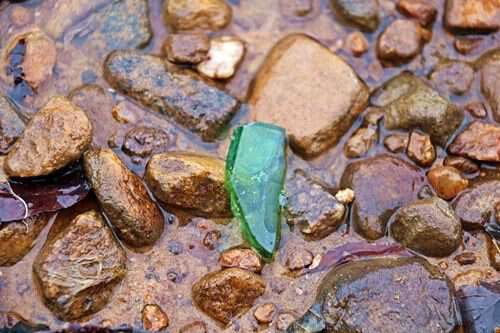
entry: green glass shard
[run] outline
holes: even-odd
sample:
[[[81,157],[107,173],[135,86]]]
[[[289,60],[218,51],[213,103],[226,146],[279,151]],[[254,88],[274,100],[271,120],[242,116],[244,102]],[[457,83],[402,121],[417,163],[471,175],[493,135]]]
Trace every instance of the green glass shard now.
[[[225,183],[231,198],[231,206],[233,213],[240,221],[240,228],[244,237],[250,244],[265,259],[271,260],[278,246],[280,238],[280,227],[281,211],[280,198],[284,183],[286,167],[286,135],[284,129],[273,125],[261,123],[252,123],[236,129],[233,135],[226,162],[226,172]]]

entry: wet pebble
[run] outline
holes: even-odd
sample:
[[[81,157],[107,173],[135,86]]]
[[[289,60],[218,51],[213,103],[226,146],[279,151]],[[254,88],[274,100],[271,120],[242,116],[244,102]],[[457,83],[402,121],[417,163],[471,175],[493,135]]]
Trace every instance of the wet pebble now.
[[[163,15],[166,22],[169,25],[175,30],[193,30],[200,29],[216,31],[225,27],[230,23],[232,16],[232,8],[223,0],[169,0],[164,3]]]
[[[377,143],[378,137],[377,130],[372,128],[359,128],[354,134],[347,142],[344,148],[345,155],[349,158],[358,158],[363,156],[367,154],[372,147]]]
[[[311,265],[313,261],[313,254],[309,250],[302,248],[295,248],[289,249],[286,255],[286,266],[289,270],[293,271],[300,270],[307,267]]]
[[[487,31],[494,31],[500,29],[500,3],[495,0],[484,0],[480,1],[470,0],[448,0],[446,4],[444,22],[445,20],[446,27],[454,31],[463,32],[472,32],[477,33]]]
[[[276,311],[276,306],[272,303],[267,303],[260,305],[255,309],[254,314],[255,319],[261,324],[268,324],[272,322],[274,315]]]
[[[438,195],[442,198],[446,200],[452,199],[468,187],[469,183],[467,179],[462,176],[459,170],[453,167],[449,166],[442,166],[431,169],[427,175],[429,181]]]
[[[367,52],[369,46],[366,37],[360,32],[354,32],[350,34],[349,34],[346,39],[346,46],[349,51],[355,56],[358,57],[362,55]]]
[[[470,158],[475,160],[491,162],[500,162],[500,148],[499,144],[500,140],[500,125],[494,124],[490,124],[478,121],[474,121],[461,132],[454,140],[448,148],[449,152],[452,154]]]
[[[376,30],[379,24],[379,8],[377,0],[331,0],[332,5],[335,10],[335,12],[349,22],[364,30],[372,32]]]
[[[396,153],[400,153],[405,151],[408,145],[409,138],[409,134],[394,134],[387,136],[384,140],[384,146],[391,152]]]
[[[426,39],[426,32],[415,22],[410,20],[398,19],[390,24],[380,36],[377,42],[377,56],[382,60],[395,63],[402,63],[410,61],[421,52],[424,43]]]
[[[471,102],[465,106],[465,111],[472,115],[473,117],[480,118],[485,118],[487,115],[487,111],[483,103],[479,102]]]
[[[209,39],[207,35],[202,33],[183,33],[181,34],[169,34],[163,46],[163,51],[169,61],[174,63],[187,64],[198,64],[207,58],[210,45]]]
[[[142,313],[142,321],[144,329],[153,332],[157,332],[161,331],[165,329],[169,326],[169,319],[166,313],[162,309],[161,307],[155,304],[148,304],[143,307]]]
[[[453,167],[457,169],[466,174],[473,174],[479,171],[479,166],[473,161],[469,159],[464,157],[448,155],[445,159],[444,161],[444,165],[447,166]]]
[[[245,248],[241,248],[237,247],[237,248],[228,249],[221,253],[219,260],[219,264],[224,268],[239,268],[247,270],[256,273],[260,273],[264,265],[262,259],[258,256],[256,252],[251,249]]]
[[[430,136],[424,133],[413,131],[410,135],[409,141],[407,149],[407,154],[409,158],[419,165],[424,167],[429,166],[433,163],[436,157],[436,151],[434,146],[431,141]]]
[[[199,63],[197,67],[198,72],[210,78],[222,80],[231,78],[235,73],[238,66],[241,62],[245,53],[245,46],[243,42],[237,38],[232,36],[224,36],[215,38],[210,41],[210,47],[206,59]]]
[[[470,88],[474,79],[474,69],[468,64],[461,62],[451,62],[437,67],[431,75],[431,80],[439,90],[449,94],[461,95],[466,93]]]
[[[437,9],[431,1],[427,0],[398,0],[397,7],[399,11],[406,15],[415,19],[423,26],[427,26],[431,24],[435,21],[437,13]]]
[[[476,257],[474,253],[472,252],[464,252],[454,257],[454,260],[458,262],[459,264],[463,266],[466,265],[471,265],[475,263],[476,261]]]

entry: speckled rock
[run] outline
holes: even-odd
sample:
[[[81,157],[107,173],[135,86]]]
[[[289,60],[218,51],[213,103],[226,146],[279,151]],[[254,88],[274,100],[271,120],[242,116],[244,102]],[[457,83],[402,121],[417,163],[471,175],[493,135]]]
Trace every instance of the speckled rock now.
[[[338,142],[367,104],[368,90],[366,86],[358,77],[352,68],[341,59],[326,48],[311,38],[301,34],[294,34],[284,38],[275,46],[260,69],[250,96],[249,103],[253,120],[277,124],[286,129],[292,149],[304,157],[313,157],[317,156]]]
[[[168,71],[163,60],[157,56],[148,55],[135,51],[115,51],[109,55],[104,64],[104,76],[111,86],[139,102],[145,106],[168,116],[184,127],[201,136],[204,141],[213,141],[229,122],[236,111],[239,104],[237,100],[224,92],[186,73],[173,73]]]
[[[64,97],[54,97],[39,111],[35,114],[27,125],[23,134],[8,153],[5,163],[5,170],[11,177],[34,177],[47,175],[79,159],[92,140],[92,125],[84,112]]]
[[[457,136],[448,148],[449,152],[453,154],[470,158],[476,160],[490,162],[500,162],[500,125],[486,123],[478,121],[474,121]]]
[[[375,31],[379,24],[379,16],[378,18],[379,8],[376,0],[331,0],[332,5],[338,15],[339,15],[349,22],[366,31]]]
[[[156,197],[163,203],[192,211],[196,214],[213,217],[228,217],[232,216],[230,208],[229,194],[227,192],[224,185],[225,173],[225,166],[224,161],[213,157],[193,153],[173,152],[154,155],[148,163],[145,175],[145,179],[149,187]]]
[[[223,0],[170,0],[164,2],[164,18],[167,24],[175,30],[189,30],[202,29],[215,31],[223,28],[230,23],[232,16],[232,8]]]
[[[373,240],[384,236],[387,222],[395,210],[416,200],[419,192],[424,184],[424,179],[418,172],[417,168],[405,161],[388,155],[379,155],[379,156],[354,162],[347,166],[341,180],[341,187],[354,189],[356,197],[352,207],[352,217],[354,229],[365,238]]]
[[[6,154],[17,139],[23,132],[25,127],[24,123],[18,115],[15,110],[11,103],[4,97],[0,95],[0,154]]]
[[[237,268],[231,268],[221,271],[209,273],[196,282],[192,288],[192,296],[193,300],[198,307],[210,317],[224,324],[228,324],[232,318],[245,312],[252,307],[254,301],[264,293],[266,287],[265,282],[261,277],[248,271]]]
[[[473,33],[498,30],[500,27],[500,3],[496,0],[483,0],[479,1],[475,0],[446,0],[445,17],[444,17],[446,26],[450,29],[456,31]]]
[[[440,257],[444,257],[449,255],[455,251],[461,243],[462,237],[462,226],[460,221],[449,204],[440,198],[436,197],[417,201],[398,210],[391,219],[390,226],[390,235],[397,241],[406,247],[427,256]]]
[[[344,222],[347,209],[331,194],[318,184],[316,184],[301,173],[297,172],[292,179],[288,180],[286,184],[286,192],[288,197],[287,210],[287,223],[298,226],[303,234],[312,239],[320,239],[325,237],[333,232]]]
[[[178,34],[169,34],[163,46],[163,50],[167,58],[170,62],[184,64],[197,64],[206,59],[207,58],[210,45],[209,39],[207,35],[203,33],[182,33]]]
[[[52,310],[57,317],[66,321],[74,320],[101,310],[110,300],[114,286],[123,279],[126,273],[126,259],[125,252],[114,238],[113,234],[99,213],[95,211],[90,211],[77,216],[58,232],[50,237],[36,258],[34,264],[34,274],[41,287],[41,292],[46,305]]]
[[[420,53],[424,44],[425,38],[424,31],[419,24],[411,20],[399,19],[389,25],[380,36],[377,42],[377,54],[378,58],[384,61],[398,64],[408,62]]]
[[[151,245],[161,236],[164,228],[163,214],[149,196],[148,192],[141,179],[130,171],[111,149],[93,149],[86,152],[84,156],[84,165],[85,173],[104,212],[116,231],[118,236],[127,244],[134,247],[139,247]]]

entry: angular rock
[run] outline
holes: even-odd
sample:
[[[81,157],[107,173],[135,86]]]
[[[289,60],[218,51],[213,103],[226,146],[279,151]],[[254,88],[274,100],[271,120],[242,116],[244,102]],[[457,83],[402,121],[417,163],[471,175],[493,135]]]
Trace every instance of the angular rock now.
[[[216,31],[222,29],[230,23],[232,16],[232,8],[223,0],[170,0],[165,2],[163,11],[165,22],[175,30],[193,30],[200,29]]]
[[[376,30],[379,24],[379,16],[378,18],[379,8],[376,0],[331,0],[332,5],[338,14],[346,20],[364,30],[372,32]]]
[[[474,121],[461,133],[457,136],[448,148],[448,151],[452,154],[470,158],[476,160],[488,162],[500,162],[500,125],[486,123],[479,121]]]
[[[212,79],[220,79],[222,80],[231,78],[235,73],[238,66],[241,62],[245,53],[245,44],[239,39],[232,36],[223,36],[221,37],[211,39],[207,59],[198,64],[197,68],[198,72]]]
[[[349,49],[354,56],[358,57],[362,55],[368,51],[369,44],[366,38],[361,32],[357,31],[355,31],[347,36],[346,41],[346,45],[347,49]]]
[[[154,153],[158,153],[165,152],[171,144],[171,137],[166,133],[160,129],[142,126],[134,128],[126,133],[122,148],[124,152],[131,156],[147,157]]]
[[[192,297],[195,304],[210,317],[224,324],[228,324],[231,319],[245,312],[252,307],[254,301],[264,293],[266,286],[265,281],[259,276],[248,271],[237,268],[230,268],[225,270],[207,274],[195,283],[192,288]]]
[[[225,188],[225,168],[224,161],[213,157],[192,153],[172,152],[154,155],[150,160],[146,169],[145,180],[152,192],[162,203],[190,210],[197,214],[210,217],[231,217],[231,213],[229,195]]]
[[[410,61],[421,52],[425,40],[424,36],[424,32],[420,26],[414,21],[403,19],[398,19],[389,25],[380,36],[377,42],[377,54],[378,58],[384,61],[391,62],[396,64],[409,62]]]
[[[415,19],[423,26],[427,26],[431,24],[436,20],[437,10],[435,6],[431,1],[427,0],[398,0],[397,7],[399,11],[406,15]]]
[[[14,108],[8,100],[4,97],[0,95],[0,154],[6,154],[17,139],[23,132],[25,127],[24,123],[21,119],[17,114]]]
[[[202,33],[183,33],[179,34],[169,34],[163,46],[163,51],[169,61],[174,63],[187,64],[197,64],[206,59],[207,58],[210,45],[209,39],[207,35]]]
[[[155,304],[148,304],[143,307],[142,313],[142,320],[144,329],[154,332],[158,332],[165,329],[169,326],[169,319],[167,315],[159,305]]]
[[[381,258],[355,261],[342,265],[332,270],[323,280],[317,294],[316,303],[305,315],[286,330],[287,333],[314,332],[340,333],[345,332],[410,332],[447,333],[458,332],[461,328],[461,316],[458,308],[453,286],[446,276],[440,272],[438,268],[419,258]]]
[[[419,128],[430,135],[433,141],[438,144],[443,146],[447,143],[448,139],[460,125],[464,117],[463,111],[441,96],[427,85],[420,79],[408,72],[404,72],[389,81],[373,95],[371,100],[374,105],[385,108],[384,126],[388,129],[405,129],[409,130]]]
[[[429,135],[415,131],[410,134],[407,150],[407,154],[409,158],[419,165],[425,167],[431,166],[436,158],[436,151],[432,143]]]
[[[453,167],[449,166],[442,166],[431,169],[427,175],[428,180],[440,198],[447,200],[453,199],[457,195],[468,187],[469,183],[467,179],[462,176],[459,170]]]
[[[276,312],[276,306],[272,303],[267,303],[259,305],[254,312],[254,316],[257,321],[262,324],[268,324],[272,322],[273,317]]]
[[[495,211],[495,206],[500,203],[500,178],[486,179],[481,179],[473,184],[470,188],[464,191],[455,199],[453,203],[456,213],[461,220],[466,229],[477,229],[481,228],[491,221],[494,217]]]
[[[126,273],[126,254],[115,239],[112,232],[107,226],[103,218],[95,211],[90,211],[77,216],[60,231],[49,239],[35,259],[33,270],[36,278],[40,284],[42,293],[45,303],[58,318],[67,321],[75,320],[84,316],[92,314],[102,309],[110,300],[114,286],[123,279]]]
[[[447,94],[451,94],[462,95],[468,92],[474,80],[474,69],[468,64],[461,62],[451,62],[437,67],[431,75],[430,79],[439,90]]]
[[[201,136],[204,141],[213,141],[229,122],[236,111],[239,104],[237,100],[224,92],[186,73],[173,73],[168,71],[163,60],[157,56],[146,55],[136,51],[115,51],[108,56],[104,65],[104,76],[111,86],[134,99],[145,106],[168,116],[184,127]]]
[[[32,177],[48,175],[79,159],[92,140],[92,125],[84,112],[64,97],[54,97],[39,111],[35,114],[27,125],[23,134],[8,153],[5,163],[5,170],[11,177]]]
[[[349,158],[358,158],[364,156],[376,143],[378,139],[378,135],[377,130],[369,127],[367,128],[361,128],[357,130],[354,134],[347,142],[344,148],[345,155]]]
[[[481,74],[481,90],[483,94],[486,98],[490,106],[495,120],[500,123],[500,50],[496,50],[491,53],[488,53],[482,61],[480,72]]]
[[[368,90],[366,86],[358,77],[351,67],[345,63],[342,59],[311,38],[300,34],[295,34],[284,38],[275,46],[257,75],[249,101],[252,116],[254,120],[276,124],[286,129],[292,149],[301,155],[308,158],[317,156],[338,142],[367,104]]]
[[[49,217],[44,215],[40,215],[21,221],[0,224],[0,266],[12,266],[21,260],[33,247],[36,243],[37,237],[49,221]]]
[[[286,208],[287,210],[287,223],[298,226],[303,234],[313,239],[320,239],[329,235],[337,229],[345,220],[347,210],[345,206],[341,203],[331,194],[319,185],[314,183],[304,175],[300,173],[296,173],[292,179],[288,181],[286,191],[288,199]]]
[[[398,158],[387,155],[380,155],[376,157],[354,162],[348,165],[342,177],[340,184],[342,188],[350,188],[356,192],[356,198],[352,207],[352,216],[354,229],[365,238],[372,240],[384,237],[387,222],[395,210],[416,200],[419,192],[424,183],[424,179],[419,173],[416,167]]]
[[[134,247],[139,247],[151,245],[161,236],[164,228],[163,214],[149,196],[148,192],[141,179],[129,170],[111,149],[94,149],[86,152],[84,156],[84,165],[85,173],[104,212],[115,229],[118,236],[127,244]]]
[[[387,136],[384,140],[384,146],[391,152],[396,153],[400,153],[406,150],[406,149],[408,145],[409,138],[408,134],[392,134],[394,135]]]
[[[239,268],[247,270],[256,273],[260,273],[264,265],[262,260],[253,249],[243,248],[237,247],[235,248],[229,249],[221,253],[219,260],[219,264],[224,268]]]
[[[445,159],[444,161],[444,165],[447,166],[453,167],[457,169],[466,174],[471,174],[475,173],[479,170],[479,166],[473,161],[469,159],[464,157],[448,155]]]
[[[500,3],[496,0],[483,0],[479,1],[475,0],[447,0],[446,4],[444,21],[445,20],[446,27],[454,31],[474,33],[488,31],[494,31],[500,29]]]
[[[461,222],[447,202],[439,198],[434,197],[417,201],[398,210],[391,219],[390,226],[390,234],[393,238],[404,246],[424,255],[436,257],[444,257],[449,255],[455,251],[461,243],[463,234]]]

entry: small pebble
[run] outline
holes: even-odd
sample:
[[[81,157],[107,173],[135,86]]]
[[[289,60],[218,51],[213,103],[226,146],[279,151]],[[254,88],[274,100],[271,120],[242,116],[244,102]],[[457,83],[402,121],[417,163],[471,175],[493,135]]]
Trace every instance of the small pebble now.
[[[295,316],[289,313],[282,313],[278,315],[276,322],[276,328],[279,330],[283,331],[287,329],[295,320]]]
[[[208,59],[203,61],[197,66],[197,70],[202,74],[213,79],[229,79],[234,75],[237,67],[242,60],[245,52],[245,47],[242,41],[233,36],[223,36],[221,37],[215,38],[210,41],[210,48],[208,54]]]
[[[365,37],[361,32],[357,31],[355,31],[347,36],[346,41],[346,46],[354,56],[358,57],[362,55],[367,52],[368,48],[368,42]]]
[[[343,189],[337,192],[335,196],[336,199],[341,203],[346,205],[352,203],[354,200],[355,196],[355,192],[351,189],[347,188],[348,189]]]
[[[404,14],[410,17],[414,18],[423,26],[427,26],[433,23],[436,18],[437,10],[433,3],[428,0],[400,0],[397,5],[398,10]]]
[[[476,261],[476,257],[474,253],[470,252],[464,252],[454,257],[456,258],[453,258],[461,265],[470,265],[475,263]]]
[[[465,107],[465,111],[472,115],[473,117],[480,118],[484,118],[487,116],[487,112],[485,107],[483,103],[479,102],[474,102],[467,104]]]
[[[404,151],[407,147],[409,139],[409,138],[408,134],[394,134],[387,136],[384,140],[384,146],[391,152],[396,153],[400,153]]]
[[[210,250],[214,250],[216,248],[221,237],[221,232],[217,230],[215,230],[207,232],[203,240],[203,244],[206,248]]]
[[[31,10],[22,6],[18,5],[13,5],[10,14],[10,19],[12,24],[17,27],[19,28],[27,25],[33,21],[33,14]]]
[[[163,51],[169,61],[174,63],[189,64],[197,64],[206,59],[207,58],[210,45],[209,39],[207,35],[202,33],[188,33],[183,34],[170,34],[163,45]]]
[[[347,142],[344,148],[344,152],[347,158],[358,158],[366,155],[369,151],[375,144],[378,139],[377,129],[370,128],[361,128],[357,130],[354,134]]]
[[[464,55],[468,54],[478,47],[481,43],[483,41],[479,38],[456,38],[454,42],[454,46],[456,50],[460,53]]]
[[[308,250],[301,248],[295,248],[287,254],[286,265],[289,269],[293,271],[302,269],[307,267],[312,264],[313,260],[313,254]]]
[[[432,143],[429,135],[424,133],[413,131],[410,136],[407,152],[408,157],[421,166],[425,167],[431,165],[434,161],[436,157],[436,153],[434,145]]]
[[[168,327],[169,323],[168,317],[164,311],[156,304],[148,304],[143,308],[142,315],[143,326],[145,330],[156,332],[160,331]]]
[[[229,268],[236,267],[251,271],[255,273],[260,273],[263,267],[263,262],[261,258],[252,249],[240,248],[233,248],[227,250],[222,253],[219,259],[219,264],[224,268]]]
[[[385,111],[381,108],[377,107],[370,107],[366,110],[364,118],[364,122],[363,122],[365,126],[377,126],[379,122],[383,119]]]
[[[259,323],[263,324],[267,324],[271,323],[276,310],[276,306],[272,303],[267,303],[260,305],[256,308],[254,312],[254,316]]]
[[[444,165],[446,166],[450,166],[455,168],[466,174],[471,174],[475,173],[479,171],[479,166],[473,161],[467,158],[459,156],[447,156],[444,161]]]

